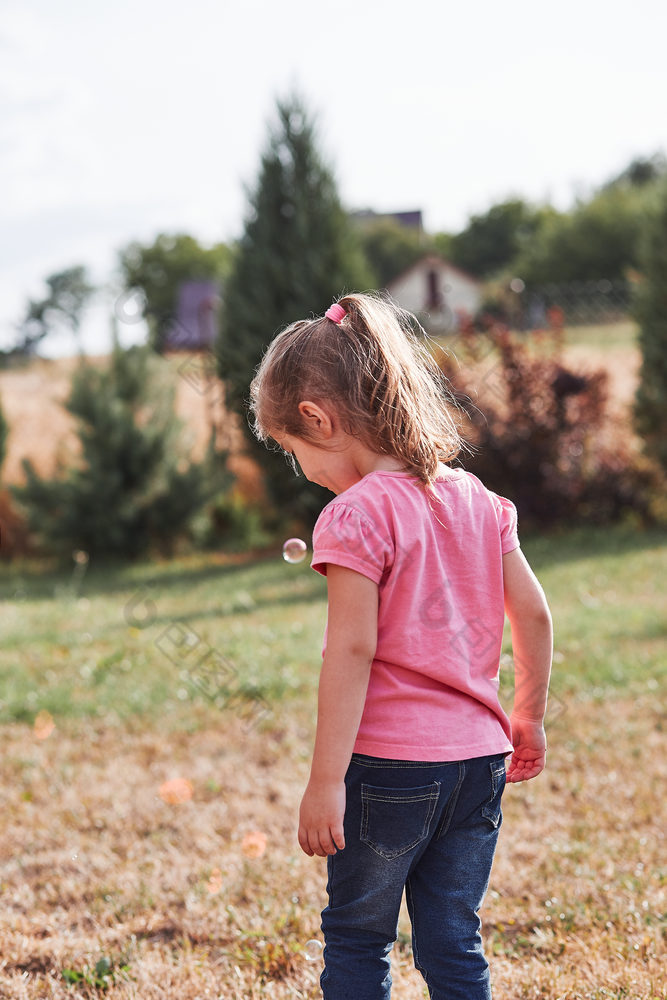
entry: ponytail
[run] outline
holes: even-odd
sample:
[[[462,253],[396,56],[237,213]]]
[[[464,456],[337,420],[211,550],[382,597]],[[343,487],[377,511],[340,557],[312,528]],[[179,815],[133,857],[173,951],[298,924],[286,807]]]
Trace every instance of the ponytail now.
[[[389,299],[375,294],[353,294],[343,296],[324,318],[297,322],[281,333],[270,346],[251,385],[251,406],[257,435],[262,439],[282,434],[308,437],[297,404],[304,399],[327,400],[334,405],[346,431],[376,452],[397,458],[407,471],[411,471],[427,486],[438,476],[438,463],[453,460],[463,446],[455,417],[456,405],[445,377],[427,347],[427,337],[415,317],[398,307]]]

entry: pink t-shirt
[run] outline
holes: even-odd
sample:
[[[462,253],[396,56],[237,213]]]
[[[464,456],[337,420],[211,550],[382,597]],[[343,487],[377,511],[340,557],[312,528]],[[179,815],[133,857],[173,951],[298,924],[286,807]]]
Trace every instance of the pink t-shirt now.
[[[499,666],[504,620],[502,555],[518,547],[516,509],[511,502],[490,492],[470,473],[443,467],[443,474],[434,484],[435,495],[427,493],[417,478],[406,472],[375,471],[331,501],[320,514],[313,533],[313,568],[325,575],[328,562],[352,569],[379,584],[378,638],[364,710],[354,749],[355,753],[402,760],[448,761],[511,751],[510,724],[498,701]]]

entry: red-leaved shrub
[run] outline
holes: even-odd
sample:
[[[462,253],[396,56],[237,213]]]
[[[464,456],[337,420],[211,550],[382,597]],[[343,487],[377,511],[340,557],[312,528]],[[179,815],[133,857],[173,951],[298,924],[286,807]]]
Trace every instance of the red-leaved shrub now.
[[[471,366],[454,370],[448,364],[446,372],[469,422],[468,436],[474,447],[473,454],[463,458],[463,464],[491,489],[514,500],[523,521],[543,525],[573,522],[611,522],[632,511],[649,521],[652,491],[655,487],[655,472],[637,456],[629,426],[607,412],[608,374],[602,370],[589,375],[573,371],[563,365],[557,343],[549,349],[543,337],[537,351],[498,324],[481,333],[465,332],[465,345]]]

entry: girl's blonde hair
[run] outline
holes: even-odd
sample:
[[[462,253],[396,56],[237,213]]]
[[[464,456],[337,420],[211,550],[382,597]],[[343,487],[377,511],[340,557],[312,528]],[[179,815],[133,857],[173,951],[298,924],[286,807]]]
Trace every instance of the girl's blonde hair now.
[[[361,441],[373,451],[397,458],[425,484],[430,485],[438,475],[438,463],[453,460],[463,447],[455,417],[456,405],[448,383],[426,346],[426,336],[415,317],[395,305],[390,299],[374,294],[350,294],[338,300],[346,314],[339,324],[326,317],[299,321],[287,327],[270,343],[250,387],[250,408],[255,434],[262,441],[287,435],[313,440],[298,408],[300,401],[309,400],[322,404],[330,403],[342,422],[343,430]]]

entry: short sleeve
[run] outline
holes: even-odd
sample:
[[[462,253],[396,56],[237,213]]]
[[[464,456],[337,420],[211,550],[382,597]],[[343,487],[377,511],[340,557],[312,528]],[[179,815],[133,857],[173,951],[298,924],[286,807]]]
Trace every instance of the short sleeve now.
[[[334,502],[325,508],[318,519],[313,534],[313,555],[311,567],[324,576],[329,563],[345,567],[360,573],[378,584],[393,561],[393,543],[382,526],[354,507]]]
[[[520,547],[518,535],[518,520],[516,507],[512,502],[500,496],[496,496],[496,503],[501,539],[502,553],[505,554],[515,549]]]

